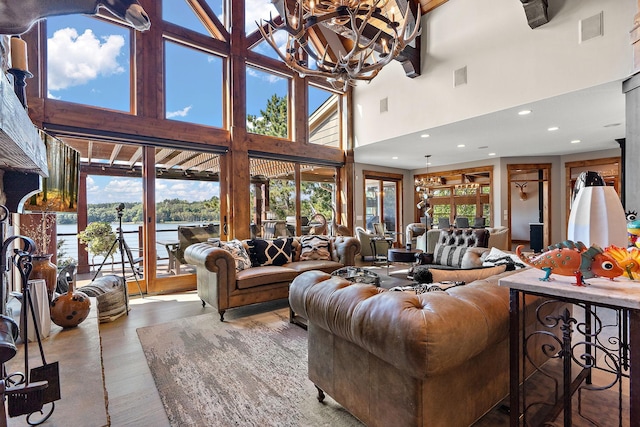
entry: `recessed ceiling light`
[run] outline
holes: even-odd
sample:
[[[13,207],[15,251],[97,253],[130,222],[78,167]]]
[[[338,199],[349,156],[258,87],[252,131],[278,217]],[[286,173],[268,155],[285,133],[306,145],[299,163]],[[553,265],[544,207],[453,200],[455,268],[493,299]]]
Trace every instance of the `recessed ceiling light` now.
[[[459,144],[458,143],[457,148],[464,148],[465,146],[465,144]]]
[[[486,149],[489,147],[485,145],[486,146],[481,146],[477,148],[479,149]]]
[[[550,127],[546,130],[551,131],[556,131],[560,128],[556,126],[551,126],[553,127]]]
[[[494,156],[497,154],[494,152],[490,153],[487,154],[490,156]]]
[[[399,158],[397,156],[393,156],[392,158],[393,160],[397,160]]]
[[[518,115],[522,115],[521,116],[530,114],[533,111],[529,110],[522,110],[518,112]]]
[[[431,136],[430,135],[425,133],[425,134],[420,135],[422,139],[423,138],[427,138]]]
[[[577,144],[581,142],[581,140],[577,139],[573,139],[575,140],[571,140],[570,143],[573,144]]]

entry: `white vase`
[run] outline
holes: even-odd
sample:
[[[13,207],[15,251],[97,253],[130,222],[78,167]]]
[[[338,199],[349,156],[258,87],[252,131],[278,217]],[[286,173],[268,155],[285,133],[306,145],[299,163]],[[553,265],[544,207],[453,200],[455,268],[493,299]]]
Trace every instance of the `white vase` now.
[[[29,280],[30,293],[41,339],[48,337],[51,329],[51,322],[49,306],[49,302],[46,281],[43,279],[36,279],[34,280]],[[32,342],[37,340],[33,318],[27,301],[23,306],[26,308],[27,317],[26,340]],[[20,331],[22,340],[25,341],[25,329],[22,315],[20,318]]]

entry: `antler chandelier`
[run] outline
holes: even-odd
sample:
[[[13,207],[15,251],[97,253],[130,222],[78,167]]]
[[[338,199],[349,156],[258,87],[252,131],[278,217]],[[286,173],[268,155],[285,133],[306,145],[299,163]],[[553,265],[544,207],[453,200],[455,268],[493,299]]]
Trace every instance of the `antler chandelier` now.
[[[334,88],[345,90],[348,85],[353,85],[358,81],[369,81],[375,77],[382,68],[398,56],[420,33],[420,8],[412,1],[408,1],[404,13],[396,9],[396,0],[274,0],[274,4],[280,15],[278,19],[271,18],[264,23],[261,19],[258,27],[265,41],[273,48],[288,67],[297,72],[301,76],[317,76],[327,79]],[[284,30],[288,34],[284,52],[280,50],[275,35],[276,30]]]

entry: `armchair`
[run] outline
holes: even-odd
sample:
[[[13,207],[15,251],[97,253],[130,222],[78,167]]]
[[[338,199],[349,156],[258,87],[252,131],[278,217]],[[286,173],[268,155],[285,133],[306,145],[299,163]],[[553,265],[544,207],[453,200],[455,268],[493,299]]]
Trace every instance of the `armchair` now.
[[[375,234],[368,231],[363,228],[359,226],[355,228],[356,237],[360,242],[361,245],[360,252],[363,262],[367,257],[375,259],[378,257],[385,257],[386,259],[388,248],[389,248],[391,239],[386,238],[384,235]],[[385,239],[389,244],[387,245],[377,245],[375,255],[373,252],[373,248],[371,242],[372,238]]]
[[[410,243],[412,246],[412,248],[417,248],[417,240],[418,236],[425,234],[427,228],[426,224],[422,223],[411,223],[406,226],[405,235],[405,243]]]

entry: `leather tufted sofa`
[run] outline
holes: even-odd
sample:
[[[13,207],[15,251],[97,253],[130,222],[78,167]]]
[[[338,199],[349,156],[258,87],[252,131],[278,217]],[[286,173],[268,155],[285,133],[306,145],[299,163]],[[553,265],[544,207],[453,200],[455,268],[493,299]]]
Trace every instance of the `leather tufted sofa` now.
[[[465,265],[450,268],[467,268],[476,267],[481,265],[480,257],[487,249],[489,238],[489,231],[486,229],[474,229],[470,228],[464,229],[454,229],[434,230],[428,230],[426,234],[427,236],[427,249],[418,257],[420,265],[438,265],[445,268],[449,266],[437,264],[434,255],[437,245],[441,245],[470,248],[478,248],[469,251],[466,256]]]
[[[199,243],[189,246],[184,253],[188,263],[196,266],[198,296],[203,304],[208,303],[218,310],[222,322],[226,310],[251,304],[287,298],[290,282],[303,272],[311,270],[321,270],[329,273],[345,266],[354,265],[356,254],[360,252],[360,242],[354,237],[331,237],[331,260],[300,260],[300,245],[298,236],[293,238],[295,253],[293,261],[282,266],[270,265],[251,267],[241,271],[236,271],[236,262],[231,254],[226,250],[207,243]],[[248,249],[248,239],[242,242]]]
[[[367,426],[435,426],[452,427],[469,426],[509,394],[509,289],[498,286],[498,279],[514,272],[507,272],[450,289],[446,292],[430,292],[418,295],[412,292],[397,292],[362,284],[353,284],[345,279],[314,271],[301,274],[292,283],[289,296],[290,307],[297,313],[308,320],[308,374],[311,381],[318,387],[321,399],[324,391]],[[527,326],[533,322],[536,305],[528,298],[525,316]],[[533,358],[539,362],[542,357],[536,353]]]

